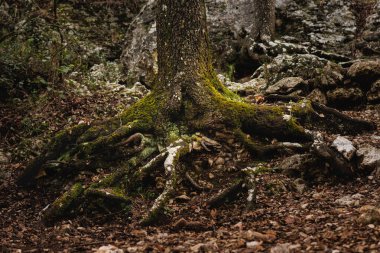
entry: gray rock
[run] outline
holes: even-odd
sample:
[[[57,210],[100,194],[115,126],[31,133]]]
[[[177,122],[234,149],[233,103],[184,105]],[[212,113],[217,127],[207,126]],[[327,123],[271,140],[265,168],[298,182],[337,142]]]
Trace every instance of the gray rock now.
[[[308,164],[310,163],[311,156],[307,154],[297,154],[286,158],[279,164],[279,168],[284,171],[284,173],[288,175],[289,176],[296,176],[298,177],[302,175],[305,169],[309,168]]]
[[[373,52],[377,52],[377,57],[380,53],[380,28],[379,30],[380,24],[380,1],[377,1],[377,3],[372,10],[372,14],[367,18],[366,22],[362,36],[365,43],[362,44],[364,44],[362,50],[368,52],[367,55],[373,54]]]
[[[355,63],[350,67],[347,73],[349,77],[358,82],[364,84],[362,85],[367,85],[368,82],[372,82],[377,79],[380,78],[380,60],[364,60]]]
[[[267,81],[265,79],[259,78],[252,79],[249,81],[242,83],[235,82],[231,82],[229,79],[224,76],[220,74],[219,73],[218,77],[221,82],[225,85],[232,91],[237,93],[242,96],[245,96],[253,94],[259,93],[263,90],[264,90],[267,85]]]
[[[360,201],[364,196],[360,194],[355,194],[353,195],[346,195],[336,200],[335,201],[336,204],[343,206],[358,206],[360,203]]]
[[[97,249],[96,252],[97,253],[124,253],[124,250],[123,250],[111,245],[107,245],[109,246],[103,246]]]
[[[365,225],[372,224],[380,224],[380,208],[378,207],[373,206],[369,205],[367,205],[360,208],[359,211],[361,214],[358,219],[358,222]]]
[[[268,87],[268,89],[266,89],[266,93],[269,94],[288,94],[298,89],[299,89],[306,84],[304,80],[302,78],[298,77],[287,77],[283,79],[282,79],[274,84],[274,85]]]
[[[361,102],[364,96],[364,95],[361,89],[357,88],[338,88],[334,90],[332,90],[327,92],[327,97],[329,104],[331,104],[337,106],[341,106],[348,107],[357,104]]]
[[[311,100],[318,103],[325,105],[327,104],[327,98],[325,94],[319,89],[317,88],[318,89],[314,89],[307,97]]]
[[[297,178],[297,179],[293,181],[292,185],[297,192],[301,194],[302,194],[306,191],[307,185],[306,187],[305,181],[300,178]]]
[[[366,94],[368,102],[372,103],[379,102],[380,102],[380,80],[378,80],[374,83],[373,83],[370,89]]]
[[[358,150],[357,151],[357,155],[361,160],[360,167],[364,169],[376,170],[376,169],[380,168],[380,149],[374,147],[370,145],[366,144],[367,145],[360,146]]]
[[[308,44],[324,50],[347,55],[351,54],[351,42],[354,41],[357,29],[355,16],[347,1],[342,0],[320,1],[313,0],[311,1],[303,0],[299,1],[291,0],[287,1],[281,0],[277,0],[277,16],[279,20],[278,35],[284,35],[283,38],[291,38],[292,42]]]
[[[301,77],[308,85],[304,88],[317,87],[334,87],[343,81],[343,69],[337,64],[310,54],[297,54],[291,55],[281,54],[276,57],[268,64],[266,64],[257,69],[253,76],[254,77],[267,79],[269,87],[281,80],[288,77]]]
[[[348,160],[350,161],[354,156],[356,152],[356,148],[353,145],[351,141],[341,136],[339,136],[333,141],[332,146],[334,148],[340,153]]]

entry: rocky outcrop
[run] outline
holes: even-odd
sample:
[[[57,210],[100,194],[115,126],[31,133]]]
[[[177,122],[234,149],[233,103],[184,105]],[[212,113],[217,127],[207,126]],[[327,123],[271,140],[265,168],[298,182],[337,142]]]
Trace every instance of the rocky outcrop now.
[[[380,24],[380,1],[377,1],[377,3],[374,7],[371,15],[367,18],[366,22],[362,36],[363,38],[363,42],[361,45],[363,53],[367,55],[374,55],[374,54],[378,56],[380,55],[380,28],[379,30]]]
[[[309,92],[315,88],[320,88],[325,89],[329,87],[335,87],[343,81],[343,68],[334,63],[310,54],[299,54],[291,55],[281,54],[273,59],[271,62],[262,66],[254,73],[253,77],[257,77],[267,79],[269,86],[273,85],[283,79],[290,77],[298,77],[303,79],[307,84],[307,88]]]

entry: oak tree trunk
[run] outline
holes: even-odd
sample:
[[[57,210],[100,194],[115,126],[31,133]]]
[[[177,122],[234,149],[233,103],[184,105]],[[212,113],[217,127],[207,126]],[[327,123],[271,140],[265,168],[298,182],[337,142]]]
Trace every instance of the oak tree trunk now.
[[[256,41],[265,41],[273,39],[275,32],[275,0],[253,0],[254,13],[253,18],[253,23],[251,33],[251,38]]]
[[[167,104],[166,109],[172,116],[178,115],[184,108],[185,101],[189,104],[196,104],[197,107],[201,102],[201,99],[207,99],[207,94],[202,78],[214,72],[212,67],[206,19],[206,9],[204,0],[188,0],[184,1],[162,0],[158,0],[157,27],[157,37],[158,65],[159,71],[157,84],[154,88],[156,92],[167,94],[164,98]]]

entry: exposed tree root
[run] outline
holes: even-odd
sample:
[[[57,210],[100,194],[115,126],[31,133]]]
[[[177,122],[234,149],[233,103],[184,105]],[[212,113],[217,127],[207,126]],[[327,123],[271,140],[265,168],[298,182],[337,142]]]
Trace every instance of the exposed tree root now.
[[[206,190],[206,188],[199,185],[192,177],[187,171],[185,174],[185,176],[186,178],[192,187],[198,191],[202,191]]]
[[[221,147],[220,143],[199,134],[193,135],[195,131],[226,129],[233,132],[236,138],[252,153],[254,158],[268,158],[282,152],[306,152],[311,149],[315,155],[336,167],[343,174],[352,175],[352,168],[332,150],[327,148],[310,132],[304,129],[299,122],[307,126],[315,126],[314,121],[319,120],[318,127],[331,128],[331,122],[338,121],[331,130],[338,131],[345,130],[355,132],[373,129],[373,125],[365,121],[353,119],[332,109],[301,98],[270,96],[267,100],[276,100],[295,101],[291,103],[279,106],[261,105],[251,105],[242,102],[220,86],[216,92],[213,88],[205,94],[205,100],[195,104],[191,101],[182,102],[187,106],[185,114],[176,118],[163,112],[166,105],[161,104],[162,96],[153,92],[138,102],[124,113],[102,123],[96,123],[90,126],[82,125],[58,133],[47,146],[44,152],[29,165],[18,181],[22,184],[28,184],[33,182],[42,169],[59,170],[64,174],[69,172],[74,173],[89,169],[104,168],[114,168],[109,175],[98,182],[83,185],[75,184],[71,189],[56,200],[46,211],[45,220],[51,221],[63,217],[84,204],[95,206],[106,212],[111,212],[112,206],[124,209],[130,204],[134,193],[140,186],[145,187],[144,179],[156,175],[160,168],[164,168],[166,180],[165,187],[141,222],[146,225],[158,222],[163,216],[167,204],[176,191],[182,179],[186,179],[195,190],[202,191],[206,190],[195,181],[180,160],[193,150],[210,152]],[[247,209],[254,207],[256,198],[256,176],[261,170],[257,168],[247,168],[238,176],[237,181],[207,201],[209,207],[215,207],[230,199],[234,199],[239,192],[246,190],[248,195],[247,202]],[[280,141],[271,141],[274,137]],[[148,133],[156,132],[153,136]],[[160,148],[161,144],[167,148]]]
[[[212,208],[215,207],[216,207],[222,204],[228,199],[236,197],[237,194],[242,191],[243,187],[244,180],[242,179],[238,179],[237,182],[232,183],[231,185],[226,188],[222,190],[214,196],[207,201],[207,205]]]
[[[245,175],[245,181],[244,186],[247,190],[248,191],[247,202],[247,210],[253,209],[256,203],[257,189],[256,180],[257,170],[258,172],[257,168],[252,168],[248,167],[248,168],[242,170]]]
[[[333,108],[331,108],[313,101],[310,101],[314,112],[309,114],[310,121],[314,120],[318,120],[319,126],[329,131],[333,131],[342,133],[355,134],[360,133],[366,131],[372,131],[376,129],[375,123],[363,120],[350,117],[344,114]],[[295,102],[299,102],[305,100],[305,98],[296,96],[280,95],[269,95],[264,98],[270,102],[281,101],[288,102],[292,101]],[[316,125],[309,122],[310,127],[316,127]]]

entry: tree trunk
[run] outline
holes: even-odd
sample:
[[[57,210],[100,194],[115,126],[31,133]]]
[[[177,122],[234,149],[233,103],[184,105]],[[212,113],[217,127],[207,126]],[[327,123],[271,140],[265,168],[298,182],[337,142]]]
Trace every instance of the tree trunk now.
[[[184,1],[158,0],[157,28],[157,41],[159,76],[156,90],[167,94],[167,109],[172,114],[178,114],[181,109],[185,97],[190,95],[194,90],[200,76],[204,75],[208,71],[212,71],[206,20],[206,13],[204,0],[190,0]],[[200,87],[195,88],[200,90]],[[195,91],[198,93],[202,91]]]
[[[251,33],[251,38],[256,41],[267,41],[273,39],[275,32],[275,0],[253,0],[254,9],[254,13],[253,22]]]

